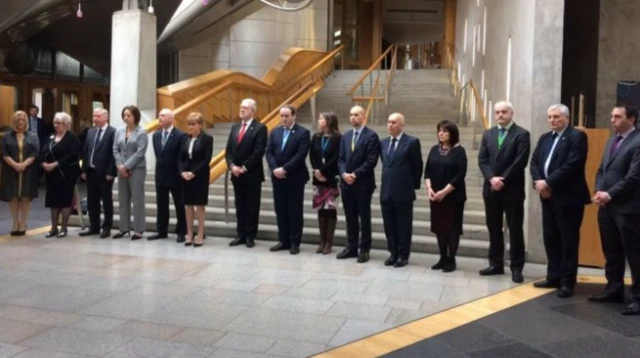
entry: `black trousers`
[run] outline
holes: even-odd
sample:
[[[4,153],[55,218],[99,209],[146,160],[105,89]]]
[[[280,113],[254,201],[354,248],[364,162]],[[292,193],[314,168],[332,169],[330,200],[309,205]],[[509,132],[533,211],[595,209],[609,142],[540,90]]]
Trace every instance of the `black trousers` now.
[[[631,299],[640,303],[640,215],[636,214],[631,214],[613,213],[605,208],[599,208],[598,221],[600,231],[602,248],[606,259],[605,274],[608,282],[607,287],[607,291],[622,291],[624,287],[625,257],[629,264],[632,278],[631,293]]]
[[[301,242],[304,218],[303,217],[304,185],[289,186],[285,181],[275,181],[273,185],[275,209],[277,221],[279,242],[288,247],[292,245],[299,246]]]
[[[258,230],[259,214],[260,210],[262,182],[259,181],[246,183],[242,182],[240,183],[233,181],[234,197],[236,211],[237,227],[237,236],[243,239],[250,238],[256,238]]]
[[[157,206],[158,210],[157,215],[157,221],[156,228],[158,233],[165,236],[168,232],[169,218],[169,193],[172,196],[176,213],[177,223],[175,230],[176,234],[186,234],[186,226],[185,209],[182,197],[182,188],[179,180],[175,185],[169,186],[164,183],[156,184]]]
[[[387,242],[388,250],[393,256],[408,259],[410,255],[412,234],[413,208],[413,201],[400,203],[388,202],[381,202],[381,209],[383,217],[384,229]]]
[[[584,205],[568,206],[559,206],[551,200],[542,200],[543,240],[548,261],[547,268],[547,280],[557,282],[564,286],[574,287],[576,283],[576,279],[578,270],[578,262],[580,235],[580,228],[582,223],[584,211]]]
[[[113,184],[113,180],[107,182],[106,177],[98,176],[95,171],[89,168],[87,175],[86,185],[87,191],[87,206],[90,222],[90,229],[93,231],[99,231],[101,227],[105,230],[110,230],[113,222],[113,199],[112,194]],[[101,201],[104,214],[104,220],[102,226],[100,224],[100,218],[101,210],[100,205]]]
[[[496,267],[504,267],[504,252],[505,248],[503,230],[503,215],[506,214],[507,224],[509,230],[510,246],[510,264],[511,270],[522,270],[525,262],[525,251],[523,225],[524,215],[524,199],[517,199],[507,198],[498,195],[484,196],[486,222],[490,237],[489,260],[490,265]]]
[[[371,247],[372,238],[371,231],[371,205],[373,190],[371,189],[354,186],[342,191],[342,199],[347,227],[347,248],[351,250],[355,251],[359,248],[361,252],[369,252]]]

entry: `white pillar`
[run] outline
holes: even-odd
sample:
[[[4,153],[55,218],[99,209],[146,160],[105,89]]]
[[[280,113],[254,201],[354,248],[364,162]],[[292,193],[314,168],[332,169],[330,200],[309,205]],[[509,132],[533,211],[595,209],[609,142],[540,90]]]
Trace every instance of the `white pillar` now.
[[[127,105],[135,105],[141,110],[141,125],[145,126],[156,118],[157,67],[156,22],[156,16],[140,9],[128,9],[115,12],[113,16],[112,29],[112,42],[110,88],[110,124],[117,128],[124,126],[121,116],[122,108]],[[155,166],[155,160],[150,139],[147,154],[147,167],[151,172]]]

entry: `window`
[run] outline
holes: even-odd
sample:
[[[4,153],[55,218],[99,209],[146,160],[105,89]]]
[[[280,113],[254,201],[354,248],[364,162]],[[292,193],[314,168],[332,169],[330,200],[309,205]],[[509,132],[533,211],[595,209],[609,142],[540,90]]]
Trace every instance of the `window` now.
[[[484,9],[483,20],[483,31],[482,38],[483,36],[482,45],[482,52],[483,56],[485,55],[486,45],[486,38],[487,18],[487,8],[485,5]]]
[[[507,55],[507,63],[506,84],[506,100],[508,101],[510,100],[511,82],[511,60],[512,52],[511,37],[508,38]]]

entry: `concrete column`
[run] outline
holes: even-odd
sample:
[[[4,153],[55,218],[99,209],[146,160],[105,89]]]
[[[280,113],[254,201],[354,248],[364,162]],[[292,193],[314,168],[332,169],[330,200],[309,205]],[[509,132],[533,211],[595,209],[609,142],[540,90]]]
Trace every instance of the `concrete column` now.
[[[112,39],[111,72],[110,122],[112,126],[119,128],[124,126],[121,116],[122,108],[127,105],[135,105],[141,110],[141,125],[145,126],[156,118],[157,63],[156,46],[156,16],[147,12],[136,8],[114,12],[112,26]],[[152,170],[155,162],[151,144],[147,152],[147,166]]]

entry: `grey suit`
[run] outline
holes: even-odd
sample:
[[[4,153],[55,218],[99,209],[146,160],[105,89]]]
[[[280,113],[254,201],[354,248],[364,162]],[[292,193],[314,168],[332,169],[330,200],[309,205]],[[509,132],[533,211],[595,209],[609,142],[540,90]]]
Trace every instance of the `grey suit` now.
[[[145,223],[144,184],[146,177],[146,153],[148,142],[148,135],[142,126],[138,126],[130,133],[128,139],[126,136],[126,128],[121,128],[116,131],[113,148],[113,152],[116,164],[116,166],[124,165],[130,171],[130,176],[125,178],[118,171],[118,193],[120,220],[120,232],[126,232],[130,230],[131,206],[133,202],[134,225],[133,230],[137,233],[144,233]]]
[[[616,137],[609,138],[596,178],[596,191],[603,191],[609,194],[611,200],[606,206],[599,209],[598,220],[600,231],[602,248],[606,259],[605,274],[608,282],[606,292],[622,292],[624,288],[625,257],[629,263],[632,279],[631,296],[634,301],[640,302],[640,247],[640,183],[640,131],[634,130],[620,143],[616,153],[611,153]]]

